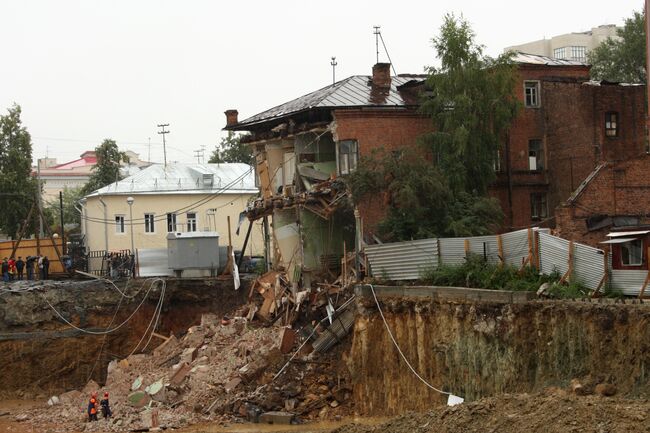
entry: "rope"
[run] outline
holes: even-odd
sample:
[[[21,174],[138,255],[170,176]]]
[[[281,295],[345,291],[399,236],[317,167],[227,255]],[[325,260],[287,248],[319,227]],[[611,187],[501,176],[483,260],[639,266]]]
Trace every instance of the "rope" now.
[[[441,394],[446,395],[453,395],[449,392],[445,392],[435,387],[428,382],[418,374],[406,357],[399,346],[393,335],[384,315],[377,298],[374,288],[372,284],[368,284],[371,290],[376,304],[381,317],[383,321],[389,335],[394,345],[405,362],[413,374],[424,384],[431,389]]]

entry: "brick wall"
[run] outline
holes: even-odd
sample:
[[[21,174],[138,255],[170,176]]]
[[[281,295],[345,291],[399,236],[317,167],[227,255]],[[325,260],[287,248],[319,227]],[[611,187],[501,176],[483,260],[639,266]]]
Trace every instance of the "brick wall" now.
[[[418,137],[427,132],[432,131],[432,121],[428,118],[419,115],[415,110],[356,109],[354,110],[336,110],[333,115],[337,125],[334,134],[335,141],[339,140],[354,139],[358,142],[360,156],[369,156],[374,149],[383,148],[388,151],[407,148],[417,149]],[[364,232],[372,234],[376,232],[377,223],[383,218],[386,205],[386,197],[372,197],[359,204],[359,210],[364,222]]]
[[[559,207],[555,211],[558,234],[563,237],[596,246],[600,241],[604,240],[611,227],[607,227],[597,231],[590,232],[587,228],[587,218],[597,215],[616,216],[635,216],[639,218],[640,224],[650,224],[650,155],[643,155],[625,161],[615,162],[607,165],[585,186],[581,194],[572,202]]]

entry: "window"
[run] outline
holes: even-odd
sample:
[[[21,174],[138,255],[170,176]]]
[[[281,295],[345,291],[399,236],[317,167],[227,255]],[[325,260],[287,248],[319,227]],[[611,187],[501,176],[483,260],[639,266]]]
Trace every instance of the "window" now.
[[[197,214],[194,212],[189,212],[186,214],[187,222],[187,231],[189,232],[193,232],[197,231]]]
[[[296,165],[294,152],[285,152],[283,156],[282,173],[282,185],[284,186],[293,185],[295,174],[295,169]]]
[[[641,239],[636,239],[621,244],[621,261],[622,265],[627,266],[641,266],[643,261],[643,243]]]
[[[144,216],[145,229],[145,233],[153,233],[155,232],[154,227],[154,214],[150,213],[145,213]]]
[[[524,81],[525,93],[525,107],[540,107],[539,94],[539,81]]]
[[[584,46],[572,46],[571,49],[571,57],[573,60],[580,61],[586,61],[586,47]]]
[[[534,193],[530,195],[531,209],[531,219],[537,220],[547,218],[548,216],[547,198],[545,193]]]
[[[124,215],[116,215],[115,218],[115,224],[116,222],[115,231],[117,233],[125,233],[125,219]]]
[[[544,151],[542,141],[538,139],[529,140],[529,171],[540,171],[544,169]]]
[[[358,144],[356,140],[345,140],[338,142],[337,148],[338,154],[338,170],[340,175],[350,174],[351,172],[356,171],[358,159]]]
[[[607,112],[605,115],[605,133],[607,137],[614,137],[618,136],[618,112]]]
[[[559,59],[565,59],[566,57],[566,48],[564,47],[560,47],[562,48],[555,48],[553,52],[553,57]]]
[[[168,213],[167,216],[167,232],[175,232],[176,230],[176,214],[174,213]]]

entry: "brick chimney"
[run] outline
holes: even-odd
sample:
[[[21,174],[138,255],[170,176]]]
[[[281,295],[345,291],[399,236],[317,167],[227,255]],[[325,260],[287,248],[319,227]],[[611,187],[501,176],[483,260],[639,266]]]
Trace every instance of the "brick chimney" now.
[[[390,88],[391,82],[391,78],[390,73],[391,63],[378,63],[373,66],[372,71],[372,80],[373,86],[384,88]]]
[[[226,120],[226,126],[228,127],[236,125],[238,122],[238,111],[235,109],[225,110]]]

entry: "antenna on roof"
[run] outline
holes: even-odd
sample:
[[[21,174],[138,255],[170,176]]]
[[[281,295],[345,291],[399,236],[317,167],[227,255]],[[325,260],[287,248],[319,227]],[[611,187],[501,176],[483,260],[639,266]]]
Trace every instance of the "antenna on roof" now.
[[[330,65],[332,66],[332,70],[333,84],[336,82],[335,75],[335,69],[338,63],[336,61],[336,57],[332,55]]]
[[[373,26],[376,42],[376,63],[379,63],[379,40],[381,40],[382,45],[392,69],[394,75],[397,75],[395,68],[388,52],[387,48],[380,30],[381,26]]]

